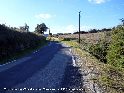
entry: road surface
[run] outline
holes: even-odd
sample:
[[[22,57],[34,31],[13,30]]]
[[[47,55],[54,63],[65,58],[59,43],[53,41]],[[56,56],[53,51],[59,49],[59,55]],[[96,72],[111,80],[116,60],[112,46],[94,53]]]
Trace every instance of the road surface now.
[[[70,48],[57,42],[50,42],[49,45],[42,48],[38,51],[29,55],[26,57],[24,58],[28,58],[28,59],[18,62],[19,61],[12,63],[6,65],[0,66],[0,93],[29,93],[27,92],[34,93],[59,93],[63,91],[61,90],[65,90],[61,87],[63,86],[63,82],[67,82],[65,80],[65,71],[68,63],[72,62],[72,56],[70,51],[69,50]]]

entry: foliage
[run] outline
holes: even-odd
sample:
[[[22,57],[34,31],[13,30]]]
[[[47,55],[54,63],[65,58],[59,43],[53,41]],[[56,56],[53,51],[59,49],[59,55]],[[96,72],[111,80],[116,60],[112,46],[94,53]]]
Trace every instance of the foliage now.
[[[80,34],[85,34],[89,32],[81,31],[80,30]],[[75,32],[72,34],[79,34],[79,31]]]
[[[92,29],[88,32],[91,33],[97,33],[99,31],[96,29]]]
[[[113,30],[110,28],[104,28],[100,30],[98,29],[92,29],[88,32],[90,33],[94,33],[108,31],[106,32]]]
[[[25,26],[24,27],[27,32],[29,31],[29,27],[25,22]]]
[[[104,87],[107,92],[108,93],[124,93],[124,78],[123,80],[124,74],[124,69],[115,67],[110,65],[105,64],[107,65],[103,65],[101,64],[100,68],[101,66],[101,75],[98,79],[99,82],[102,88],[104,85]]]
[[[80,31],[80,34],[84,34],[93,33],[102,32],[106,32],[104,31],[108,32],[112,30],[111,28],[102,28],[104,29],[99,30],[101,29],[92,29],[87,32],[88,31]],[[79,31],[75,32],[72,34],[79,34]]]
[[[106,39],[101,39],[95,43],[90,42],[86,42],[88,41],[84,38],[84,40],[82,37],[80,45],[81,49],[82,49],[90,53],[96,57],[96,58],[105,63],[106,63],[107,60],[106,59],[107,52],[108,48],[109,42],[106,41]]]
[[[44,39],[46,38],[40,35],[34,34],[36,33],[26,32],[20,32],[10,29],[10,28],[3,25],[0,25],[0,61],[3,61],[1,60],[6,59],[7,62],[8,58],[16,53],[18,53],[24,50],[34,48],[38,46],[42,43],[44,43],[46,39]]]
[[[20,31],[21,31],[29,32],[29,27],[25,22],[25,26],[20,26]]]
[[[50,36],[52,36],[52,33],[49,33]]]
[[[111,31],[107,31],[105,32],[93,33],[89,33],[81,36],[80,48],[83,50],[84,50],[90,53],[100,60],[101,61],[105,63],[106,63],[107,60],[106,59],[107,52],[109,43],[110,43],[110,39],[109,41],[111,35]],[[66,36],[68,35],[62,35],[61,38],[61,40],[66,41],[71,41],[73,40],[78,42],[80,40],[75,37],[77,36],[70,35]],[[59,38],[60,40],[60,35]]]
[[[101,41],[96,44],[92,44],[89,49],[89,52],[99,59],[100,59],[100,61],[104,62],[105,64],[107,60],[106,59],[107,51],[108,47],[108,43],[106,42]]]
[[[37,24],[37,27],[35,28],[35,32],[42,34],[44,34],[45,30],[46,32],[48,28],[45,24],[46,23],[41,23],[43,24]]]
[[[93,77],[93,82],[97,83],[100,89],[104,90],[103,91],[102,93],[124,93],[124,70],[123,68],[119,68],[112,66],[108,64],[100,63],[100,61],[96,59],[97,58],[93,56],[89,53],[85,51],[80,49],[81,48],[76,46],[80,46],[79,44],[73,41],[63,41],[63,43],[65,43],[70,46],[73,47],[73,50],[74,48],[73,53],[75,49],[75,52],[77,56],[79,53],[79,57],[80,55],[83,59],[87,59],[80,62],[87,62],[84,64],[92,66],[95,69],[97,69],[95,73],[96,73],[97,76],[95,77]]]
[[[112,35],[111,39],[112,38],[111,44],[109,46],[109,50],[107,54],[107,62],[112,65],[118,67],[122,68],[123,67],[124,69],[124,26],[121,25],[119,26],[114,29],[113,28]]]

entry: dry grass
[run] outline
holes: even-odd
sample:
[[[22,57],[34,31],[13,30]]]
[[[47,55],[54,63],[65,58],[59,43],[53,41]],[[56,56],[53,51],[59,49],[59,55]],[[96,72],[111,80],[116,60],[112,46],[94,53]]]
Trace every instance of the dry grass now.
[[[81,34],[81,40],[87,42],[85,43],[90,43],[95,44],[99,41],[105,39],[107,40],[105,41],[110,41],[111,40],[109,34],[110,33],[112,32],[99,32],[97,33],[91,33],[85,34]],[[59,35],[59,38],[71,38],[74,39],[72,38],[78,39],[79,35],[78,37],[78,34],[71,34],[67,35]]]

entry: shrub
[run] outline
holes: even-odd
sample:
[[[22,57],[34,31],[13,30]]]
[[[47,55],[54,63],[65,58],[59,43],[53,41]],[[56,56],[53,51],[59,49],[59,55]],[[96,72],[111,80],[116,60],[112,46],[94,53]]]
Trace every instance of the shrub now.
[[[112,34],[112,38],[111,36],[112,40],[110,46],[109,44],[109,49],[107,55],[107,62],[112,65],[118,67],[122,67],[120,68],[124,67],[124,26],[120,26],[122,25],[118,26],[114,29],[113,28]]]
[[[104,41],[102,41],[98,42],[98,43],[93,45],[92,43],[91,47],[90,45],[89,52],[99,59],[101,61],[105,63],[106,63],[107,60],[106,59],[107,51],[108,47],[108,43]]]

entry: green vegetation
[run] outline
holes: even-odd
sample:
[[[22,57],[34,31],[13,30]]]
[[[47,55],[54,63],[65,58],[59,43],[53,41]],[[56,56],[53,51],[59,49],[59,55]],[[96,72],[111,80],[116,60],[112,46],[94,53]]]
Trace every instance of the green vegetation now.
[[[78,40],[74,41],[66,39],[64,39],[64,36],[59,39],[64,40],[61,42],[63,42],[74,48],[75,52],[76,53],[80,55],[81,57],[86,58],[86,64],[93,64],[91,65],[95,67],[93,68],[97,68],[99,73],[98,72],[98,76],[93,79],[105,92],[106,93],[124,93],[124,27],[123,24],[112,29],[112,31],[105,33],[105,36],[104,36],[98,40],[98,38],[96,41],[98,42],[88,42],[89,40],[89,38],[87,40],[87,37],[86,38],[82,38],[81,43],[82,44],[78,44]],[[90,39],[92,41],[94,41],[96,39]],[[70,38],[69,36],[65,38]],[[87,35],[88,37],[88,34],[86,34]]]
[[[40,46],[45,44],[46,42],[46,38],[41,35],[29,32],[20,32],[12,29],[4,25],[0,25],[0,63],[2,64],[12,60],[22,55],[23,54],[27,54],[25,53],[33,50]]]
[[[101,70],[100,69],[101,73],[101,74],[97,80],[98,80],[100,86],[106,88],[104,89],[108,92],[106,93],[124,93],[124,69],[115,67],[107,64],[102,64],[101,66],[100,64]]]
[[[107,54],[108,46],[110,42],[110,40],[108,40],[108,37],[112,36],[109,34],[111,33],[107,31],[107,32],[102,33],[104,32],[99,33],[101,32],[97,33],[95,33],[91,34],[93,33],[87,34],[86,33],[85,37],[81,35],[82,36],[81,39],[80,45],[79,45],[81,49],[86,51],[90,53],[100,60],[101,61],[105,63],[107,62],[106,56]],[[62,36],[64,37],[60,37],[58,38],[62,41],[73,41],[71,40],[78,42],[79,40],[74,37],[70,37],[68,36],[66,37]]]
[[[93,81],[97,83],[98,84],[100,88],[104,90],[104,93],[124,93],[124,69],[122,68],[118,68],[109,64],[105,64],[99,60],[91,54],[82,49],[78,43],[73,41],[61,41],[64,43],[68,45],[69,46],[73,47],[73,52],[77,53],[76,54],[77,56],[77,54],[81,57],[86,59],[85,61],[87,66],[91,66],[97,69],[98,70],[97,77],[93,77]]]
[[[104,41],[100,41],[96,44],[91,44],[89,47],[89,53],[91,53],[93,55],[102,62],[106,63],[107,61],[106,57],[107,53],[107,51],[109,43],[108,43]]]
[[[124,26],[118,26],[117,28],[113,29],[112,34],[112,40],[110,45],[109,46],[109,50],[107,54],[107,63],[108,63],[116,67],[123,68],[124,68]]]
[[[106,55],[107,55],[108,43],[104,42],[105,41],[101,41],[96,44],[92,44],[89,48],[89,52],[101,61],[105,63],[107,62]]]
[[[48,28],[45,24],[46,23],[41,23],[43,24],[37,24],[37,27],[35,28],[35,32],[40,34],[44,34],[44,32],[46,32]]]
[[[83,46],[87,46],[85,47],[89,49],[85,49],[90,53],[96,57],[101,61],[108,64],[112,65],[118,68],[124,68],[124,27],[123,25],[119,25],[121,26],[118,26],[112,29],[112,32],[107,33],[105,37],[109,37],[107,36],[111,37],[108,39],[111,39],[111,41],[105,38],[102,39],[95,44],[93,44],[93,43],[89,45],[89,43],[83,43]]]
[[[91,33],[88,35],[89,34],[84,35],[88,37],[84,37],[82,38],[81,36],[81,39],[80,48],[90,53],[102,62],[112,65],[119,68],[124,68],[124,27],[123,25],[119,25],[119,26],[113,28],[112,31],[103,32],[106,34],[101,34],[101,35],[98,39],[97,36],[98,35],[97,33],[95,37],[95,33]],[[69,41],[74,40],[78,42],[78,38],[77,41],[75,37],[64,36],[64,34],[61,38],[60,36],[59,39],[65,41]],[[93,37],[93,38],[90,37],[94,36]],[[99,33],[100,35],[100,32]]]

